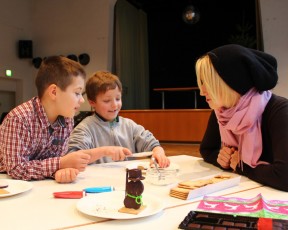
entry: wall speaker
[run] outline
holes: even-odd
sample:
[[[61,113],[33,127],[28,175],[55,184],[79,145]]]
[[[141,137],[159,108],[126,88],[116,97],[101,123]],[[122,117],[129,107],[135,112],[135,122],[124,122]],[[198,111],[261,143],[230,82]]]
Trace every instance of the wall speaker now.
[[[19,58],[33,58],[33,53],[32,40],[19,40],[18,45],[18,54]]]
[[[77,62],[78,62],[78,57],[76,55],[72,54],[68,55],[67,54],[67,58],[68,58]]]
[[[87,65],[90,61],[90,56],[88,54],[84,53],[79,55],[79,60],[80,64],[85,65]]]
[[[40,68],[40,66],[42,62],[42,58],[40,57],[35,57],[37,58],[33,58],[32,61],[33,64],[35,68],[38,68],[36,69]]]

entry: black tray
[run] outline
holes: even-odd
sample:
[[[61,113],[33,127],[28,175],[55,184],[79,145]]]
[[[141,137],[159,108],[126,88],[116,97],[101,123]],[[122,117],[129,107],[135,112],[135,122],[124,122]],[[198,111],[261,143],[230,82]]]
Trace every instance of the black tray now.
[[[267,230],[271,229],[276,230],[288,229],[288,220],[283,220],[266,218],[262,218],[241,216],[237,216],[225,214],[211,213],[208,212],[190,211],[184,219],[179,226],[179,229],[192,230],[200,229],[223,230],[244,230],[242,229],[252,230],[256,229],[261,230]]]

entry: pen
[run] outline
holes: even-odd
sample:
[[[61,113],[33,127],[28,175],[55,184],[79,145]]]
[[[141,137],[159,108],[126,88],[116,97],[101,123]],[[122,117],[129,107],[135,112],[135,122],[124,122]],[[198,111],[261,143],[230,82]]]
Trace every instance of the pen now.
[[[85,192],[83,191],[64,191],[62,192],[54,192],[53,194],[55,198],[70,199],[79,199],[85,196]]]
[[[84,189],[85,192],[88,193],[99,193],[106,192],[110,192],[115,190],[113,186],[104,186],[100,187],[89,187]]]
[[[115,190],[113,186],[103,186],[101,187],[89,187],[82,190],[84,191],[70,191],[54,192],[53,194],[55,198],[72,199],[78,199],[83,197],[87,194],[85,193],[95,193],[110,192]]]

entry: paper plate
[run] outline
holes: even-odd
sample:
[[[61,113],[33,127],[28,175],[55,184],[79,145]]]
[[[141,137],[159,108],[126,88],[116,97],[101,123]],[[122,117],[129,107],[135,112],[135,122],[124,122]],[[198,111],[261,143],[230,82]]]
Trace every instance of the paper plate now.
[[[4,183],[8,184],[8,187],[0,189],[0,198],[3,197],[13,196],[14,195],[25,192],[31,189],[32,189],[33,185],[31,182],[24,181],[20,180],[6,179],[0,179],[0,184],[4,184]],[[2,189],[2,193],[1,191]],[[4,192],[6,193],[3,193]]]
[[[144,152],[134,153],[130,156],[128,157],[133,157],[138,158],[139,156],[139,158],[152,156],[153,152],[151,151],[149,152]]]
[[[111,219],[132,219],[150,216],[158,213],[162,211],[164,207],[163,202],[159,198],[150,194],[143,193],[142,198],[143,204],[145,207],[141,212],[137,214],[132,214],[124,213],[117,211],[124,206],[123,202],[125,197],[125,191],[115,191],[113,192],[100,193],[87,196],[83,198],[78,201],[76,206],[79,211],[85,214],[92,216]]]

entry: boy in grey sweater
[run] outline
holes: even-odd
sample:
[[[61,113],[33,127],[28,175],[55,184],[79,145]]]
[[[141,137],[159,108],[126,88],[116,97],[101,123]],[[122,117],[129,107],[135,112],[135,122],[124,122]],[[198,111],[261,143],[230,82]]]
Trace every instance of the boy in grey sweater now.
[[[154,157],[158,163],[160,167],[167,167],[170,165],[170,161],[166,156],[163,148],[161,147],[159,142],[149,130],[145,130],[143,126],[136,124],[133,120],[119,116],[118,114],[122,106],[122,85],[118,77],[109,72],[103,71],[97,71],[93,76],[89,78],[86,84],[86,92],[89,103],[95,111],[95,113],[87,117],[76,126],[71,134],[69,141],[68,152],[71,152],[79,150],[97,148],[98,152],[95,162],[98,163],[104,163],[118,160],[122,160],[124,156],[134,153],[152,151],[152,157]]]

